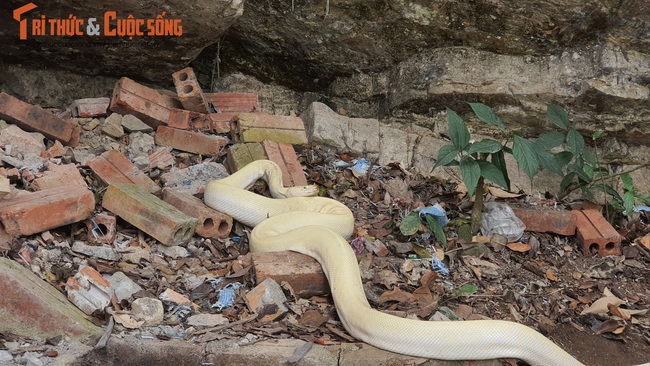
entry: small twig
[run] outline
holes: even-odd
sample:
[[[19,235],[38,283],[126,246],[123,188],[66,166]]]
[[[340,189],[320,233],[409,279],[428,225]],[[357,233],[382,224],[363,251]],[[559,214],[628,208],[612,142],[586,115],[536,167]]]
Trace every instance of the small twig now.
[[[104,332],[94,348],[96,350],[105,348],[114,327],[115,322],[113,316],[111,316],[109,320],[109,322]]]
[[[191,335],[199,335],[207,333],[226,329],[252,321],[256,319],[257,315],[254,314],[247,317],[246,317],[234,322],[201,330],[196,331]]]

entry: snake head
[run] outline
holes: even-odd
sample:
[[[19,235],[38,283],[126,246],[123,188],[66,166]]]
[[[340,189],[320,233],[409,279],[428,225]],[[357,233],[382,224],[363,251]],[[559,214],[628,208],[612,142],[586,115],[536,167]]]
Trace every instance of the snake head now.
[[[316,184],[301,186],[290,187],[286,188],[286,197],[306,197],[318,195],[317,194],[319,190]]]

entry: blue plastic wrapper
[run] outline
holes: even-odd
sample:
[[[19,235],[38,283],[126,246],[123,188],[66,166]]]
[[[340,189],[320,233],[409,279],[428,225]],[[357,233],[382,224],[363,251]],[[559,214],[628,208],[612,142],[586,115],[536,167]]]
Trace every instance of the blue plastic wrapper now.
[[[636,212],[650,212],[650,206],[642,205],[638,205],[634,207],[633,211]]]
[[[367,172],[371,165],[369,161],[365,159],[361,158],[362,159],[357,159],[355,164],[352,168],[353,170],[359,174],[367,174]]]
[[[236,282],[227,285],[223,289],[219,290],[219,295],[217,301],[210,307],[215,308],[219,311],[221,311],[225,308],[232,306],[234,302],[235,296],[235,291],[240,288],[245,287],[240,283]]]
[[[448,219],[444,210],[439,204],[435,204],[435,205],[424,208],[419,210],[419,214],[422,219],[425,215],[429,215],[436,219],[436,220],[443,228],[448,223]]]
[[[432,257],[430,260],[432,267],[433,270],[441,274],[446,276],[450,274],[450,273],[449,269],[447,269],[444,263],[435,257]]]

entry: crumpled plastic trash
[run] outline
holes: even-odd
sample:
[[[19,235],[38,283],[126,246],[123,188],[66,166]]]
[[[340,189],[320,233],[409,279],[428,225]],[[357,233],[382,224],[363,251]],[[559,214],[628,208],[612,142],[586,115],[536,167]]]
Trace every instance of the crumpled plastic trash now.
[[[482,216],[482,220],[481,231],[484,235],[489,237],[494,234],[498,234],[507,238],[508,242],[517,242],[522,236],[526,227],[524,223],[515,215],[511,207],[505,203],[493,202],[489,202],[484,205],[486,210]]]
[[[634,207],[633,211],[636,212],[650,212],[650,206],[642,205],[638,205]]]
[[[222,289],[218,291],[219,295],[217,301],[210,308],[215,308],[219,311],[221,311],[225,308],[232,306],[234,304],[235,292],[237,290],[244,287],[244,285],[238,282],[234,282],[229,284]],[[217,283],[221,281],[215,281]]]
[[[434,256],[430,258],[431,265],[433,270],[441,274],[446,276],[450,274],[450,272],[443,262]]]
[[[425,219],[425,215],[429,215],[436,219],[441,226],[443,227],[447,225],[448,221],[445,211],[440,204],[436,203],[435,205],[420,209],[419,214],[422,219]]]
[[[356,173],[361,174],[367,174],[367,172],[371,165],[369,161],[363,158],[361,158],[356,160],[355,165],[351,167]]]

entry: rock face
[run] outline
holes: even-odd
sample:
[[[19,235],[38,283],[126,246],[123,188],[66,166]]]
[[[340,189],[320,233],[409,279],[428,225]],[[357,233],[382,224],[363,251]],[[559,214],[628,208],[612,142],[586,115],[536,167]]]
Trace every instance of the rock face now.
[[[175,0],[167,1],[163,4],[155,1],[94,1],[81,3],[77,1],[65,0],[61,1],[36,1],[32,3],[15,1],[3,1],[0,5],[3,25],[0,29],[0,58],[7,63],[19,63],[37,68],[48,68],[65,69],[88,75],[104,75],[131,76],[152,81],[171,82],[171,73],[185,66],[200,53],[203,48],[217,41],[222,33],[243,13],[243,0],[201,0],[192,2]],[[74,27],[74,35],[50,22],[58,19],[83,21],[78,28]],[[24,21],[26,39],[20,40],[21,23],[11,17],[15,9],[20,9],[19,19]],[[89,18],[96,18],[95,24],[100,24],[98,36],[89,35]],[[163,20],[181,20],[172,27],[168,24],[166,28],[158,27],[155,21],[158,16]],[[144,20],[137,28],[143,35],[133,34],[136,28],[126,22],[130,17]],[[34,26],[41,18],[45,17],[45,27]],[[126,24],[125,33],[118,29],[118,24]],[[38,35],[40,28],[45,35]],[[152,28],[154,36],[148,35]],[[116,36],[107,36],[114,31]]]

